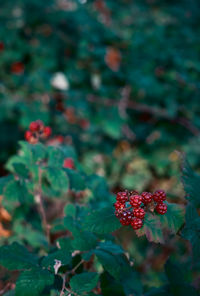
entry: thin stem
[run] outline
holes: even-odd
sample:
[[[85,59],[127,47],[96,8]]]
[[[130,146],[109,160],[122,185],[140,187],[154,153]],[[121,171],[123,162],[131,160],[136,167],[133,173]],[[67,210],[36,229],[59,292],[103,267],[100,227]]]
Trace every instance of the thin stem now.
[[[164,108],[162,108],[151,106],[141,103],[139,103],[129,99],[130,92],[126,92],[128,93],[128,99],[126,99],[126,108],[129,109],[135,110],[135,111],[147,113],[159,118],[167,120],[173,123],[177,123],[182,126],[184,127],[194,135],[197,136],[200,134],[200,130],[194,125],[193,125],[191,121],[186,118],[181,116],[171,117],[168,113]],[[106,106],[118,106],[120,102],[112,99],[106,98],[103,100],[98,97],[91,95],[86,99],[90,102],[93,103],[97,103]],[[123,107],[124,109],[124,104]]]
[[[78,294],[74,292],[70,289],[69,288],[65,288],[65,290],[71,294],[75,295],[76,296],[80,296]]]
[[[37,194],[35,196],[35,200],[38,206],[38,211],[39,211],[42,222],[42,225],[47,238],[48,242],[50,242],[50,227],[47,222],[46,215],[43,202],[42,195],[42,170],[43,169],[39,168],[39,174],[38,179],[39,177],[38,183],[38,187]]]
[[[70,272],[70,273],[74,273],[83,262],[84,264],[84,259],[82,259]]]
[[[65,273],[62,277],[63,281],[62,288],[60,294],[60,296],[63,296],[64,295],[65,285],[66,280],[66,276]]]
[[[71,293],[77,296],[79,295],[69,289],[65,287],[67,275],[73,273],[71,274],[75,273],[75,272],[78,268],[84,261],[83,258],[73,269],[67,272],[63,275],[62,276],[63,281],[62,288],[60,294],[60,296],[63,296],[64,292],[64,290],[66,290]]]

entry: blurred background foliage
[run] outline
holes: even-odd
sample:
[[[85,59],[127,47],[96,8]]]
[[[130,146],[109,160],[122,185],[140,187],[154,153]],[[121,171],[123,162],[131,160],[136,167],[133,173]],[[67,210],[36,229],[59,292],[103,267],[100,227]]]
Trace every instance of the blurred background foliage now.
[[[1,153],[0,158],[1,166],[0,175],[6,174],[5,164],[9,156],[17,150],[17,141],[24,138],[24,133],[31,121],[40,119],[53,128],[53,137],[48,143],[53,144],[65,143],[74,146],[85,172],[89,174],[94,173],[107,178],[110,190],[114,192],[121,188],[134,189],[141,191],[162,188],[168,192],[169,200],[184,204],[182,187],[179,178],[179,157],[177,151],[185,151],[193,167],[200,169],[199,147],[200,139],[200,109],[199,105],[200,85],[200,44],[199,40],[200,30],[200,2],[196,0],[92,0],[50,0],[46,1],[32,0],[4,1],[0,0],[0,118],[1,134],[0,141]],[[146,239],[132,240],[133,234],[125,231],[120,236],[126,238],[123,243],[137,259],[137,263],[147,286],[159,286],[163,275],[156,273],[161,267],[170,253],[176,253],[176,259],[182,262],[184,269],[187,264],[186,247],[182,242],[176,243],[177,238],[173,238],[165,248],[156,245],[149,248]],[[157,254],[157,260],[152,261],[152,254]],[[142,260],[146,257],[145,266]],[[189,270],[186,277],[190,277]]]
[[[24,0],[15,2],[2,0],[0,18],[3,25],[0,29],[0,80],[1,162],[4,163],[10,153],[16,149],[16,141],[23,138],[24,131],[32,120],[41,119],[52,126],[55,136],[62,135],[68,143],[75,145],[81,159],[90,173],[95,171],[109,179],[112,186],[132,188],[135,181],[136,189],[143,189],[164,178],[168,181],[165,186],[174,189],[175,183],[173,177],[177,174],[175,149],[187,151],[191,156],[193,163],[198,165],[198,144],[200,124],[199,115],[199,76],[200,70],[199,53],[200,49],[199,40],[199,2],[194,0],[166,1],[158,0],[122,1],[104,0],[88,1],[84,0],[74,1],[65,0],[49,1]]]

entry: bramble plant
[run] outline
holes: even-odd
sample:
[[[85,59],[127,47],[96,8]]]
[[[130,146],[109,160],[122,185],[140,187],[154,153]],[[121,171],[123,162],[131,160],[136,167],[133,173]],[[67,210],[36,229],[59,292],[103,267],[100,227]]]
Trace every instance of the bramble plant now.
[[[52,146],[40,142],[40,135],[45,129],[41,121],[37,121],[30,124],[30,129],[37,141],[20,142],[19,153],[8,160],[7,167],[11,174],[0,179],[0,189],[3,196],[2,205],[10,214],[12,218],[11,225],[12,235],[4,240],[8,243],[0,248],[0,264],[10,271],[10,277],[14,271],[18,271],[16,283],[11,279],[12,285],[8,286],[5,295],[27,296],[52,295],[73,295],[77,296],[86,295],[110,295],[111,291],[115,295],[188,295],[189,291],[191,295],[199,295],[188,275],[189,270],[180,268],[184,262],[174,263],[170,257],[165,264],[165,275],[162,285],[158,288],[147,288],[137,267],[137,257],[131,257],[119,242],[117,237],[122,230],[116,231],[122,225],[131,225],[136,232],[137,236],[133,241],[140,241],[145,234],[149,244],[160,243],[166,248],[168,240],[180,239],[180,236],[191,241],[193,256],[186,263],[196,270],[200,254],[199,249],[199,217],[197,210],[200,204],[199,199],[196,195],[200,177],[192,172],[188,164],[184,161],[183,176],[183,182],[187,194],[188,204],[186,208],[186,219],[184,223],[184,209],[181,205],[166,202],[166,193],[162,190],[158,190],[153,193],[144,192],[140,195],[135,191],[130,192],[126,191],[116,193],[115,212],[113,205],[115,197],[109,192],[105,179],[96,175],[87,175],[79,163],[74,150],[72,146],[60,145]],[[131,236],[135,233],[131,231]]]

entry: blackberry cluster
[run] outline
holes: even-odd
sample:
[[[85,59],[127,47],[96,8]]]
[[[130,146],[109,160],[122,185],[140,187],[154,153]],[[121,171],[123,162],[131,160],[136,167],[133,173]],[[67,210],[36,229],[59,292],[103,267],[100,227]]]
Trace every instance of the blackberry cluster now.
[[[167,206],[164,202],[166,199],[166,195],[165,191],[161,190],[156,190],[153,194],[149,192],[143,192],[139,195],[138,192],[134,191],[129,192],[129,191],[118,192],[116,197],[116,201],[114,205],[115,207],[115,216],[119,219],[121,224],[125,226],[131,225],[134,230],[140,229],[143,224],[143,220],[145,217],[146,211],[148,211],[148,208],[154,209],[157,213],[162,215],[167,212]]]
[[[36,144],[39,140],[40,139],[46,139],[51,135],[52,131],[50,127],[49,126],[45,126],[43,122],[40,120],[36,120],[38,121],[31,122],[29,126],[29,130],[26,131],[25,136],[26,141],[27,141],[32,144]]]

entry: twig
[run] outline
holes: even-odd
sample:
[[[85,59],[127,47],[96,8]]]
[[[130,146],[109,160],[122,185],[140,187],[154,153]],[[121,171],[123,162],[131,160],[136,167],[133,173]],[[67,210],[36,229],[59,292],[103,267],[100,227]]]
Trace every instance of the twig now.
[[[75,272],[82,263],[84,263],[84,262],[83,258],[73,269],[67,272],[63,275],[62,276],[63,281],[62,288],[60,294],[60,296],[63,296],[65,288],[68,292],[75,294],[73,295],[77,295],[77,296],[79,295],[74,292],[70,290],[65,287],[67,275],[72,273],[73,275]]]
[[[10,283],[8,283],[4,286],[6,287],[2,287],[4,288],[0,290],[0,295],[4,295],[4,294],[8,289],[13,288],[12,285],[14,284]]]
[[[70,293],[70,296],[72,294],[76,296],[80,296],[78,294],[74,292],[70,289],[69,288],[65,288],[66,291]]]
[[[66,280],[66,276],[65,273],[62,277],[63,281],[62,288],[60,294],[60,296],[63,296],[64,295],[65,285]]]
[[[126,111],[128,104],[131,91],[131,87],[130,86],[126,86],[122,89],[121,94],[121,98],[118,104],[118,108],[120,116],[123,118],[127,118],[127,113]]]
[[[35,200],[38,206],[38,210],[40,214],[44,231],[46,235],[48,242],[50,242],[50,227],[47,222],[46,215],[43,203],[42,194],[42,170],[43,169],[39,168],[38,179],[38,187],[37,192],[35,196]]]
[[[70,273],[74,273],[83,262],[84,264],[84,259],[82,259],[70,272]]]
[[[128,100],[127,104],[127,108],[141,112],[147,113],[167,120],[178,124],[181,125],[191,132],[192,134],[196,136],[200,135],[200,130],[190,122],[187,118],[183,117],[171,117],[164,108],[160,108],[152,106],[148,106],[148,105]],[[101,99],[101,101],[98,97],[91,95],[87,98],[89,102],[101,104],[105,106],[116,106],[118,105],[120,101],[118,101],[111,99],[107,98],[104,100]]]

